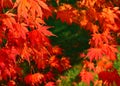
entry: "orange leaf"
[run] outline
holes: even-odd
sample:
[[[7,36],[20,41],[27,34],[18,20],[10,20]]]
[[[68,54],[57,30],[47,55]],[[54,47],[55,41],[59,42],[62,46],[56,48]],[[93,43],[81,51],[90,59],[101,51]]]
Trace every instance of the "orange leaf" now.
[[[83,70],[80,74],[82,81],[88,84],[88,86],[90,85],[90,81],[93,81],[93,74],[90,72],[86,72],[88,71]]]
[[[120,80],[120,76],[118,74],[116,70],[112,70],[114,71],[103,71],[98,74],[99,79],[102,79],[104,83],[107,82],[108,84],[108,86],[110,85],[113,86],[114,82],[117,84],[118,84],[118,79],[119,80]],[[118,86],[120,85],[116,85]]]
[[[43,14],[42,9],[46,9],[46,10],[50,11],[49,7],[42,1],[40,0],[16,0],[16,3],[14,4],[14,8],[17,7],[18,7],[17,10],[19,19],[20,18],[22,17],[26,19],[29,17],[32,17],[34,19],[37,17],[43,18],[42,17]]]
[[[91,58],[90,59],[91,62],[93,59],[97,60],[101,58],[104,54],[104,53],[101,48],[91,48],[89,49],[88,50],[87,57]]]
[[[45,86],[56,86],[54,82],[47,82],[49,83],[45,84]]]
[[[26,83],[27,84],[32,85],[37,84],[41,84],[43,82],[44,76],[43,74],[39,73],[34,73],[36,74],[31,74],[27,75],[24,79]]]
[[[12,0],[0,0],[0,7],[4,8],[8,8],[6,7],[10,8],[14,5],[13,4]]]
[[[107,57],[108,55],[110,59],[114,61],[116,58],[116,54],[118,51],[115,45],[110,45],[104,44],[102,48],[102,50]]]

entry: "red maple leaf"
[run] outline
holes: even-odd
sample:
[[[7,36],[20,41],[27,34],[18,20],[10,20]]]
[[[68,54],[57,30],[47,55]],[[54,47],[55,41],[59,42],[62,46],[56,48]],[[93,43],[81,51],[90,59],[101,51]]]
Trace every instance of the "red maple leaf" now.
[[[51,68],[55,68],[60,72],[64,71],[63,70],[62,65],[61,67],[60,60],[55,56],[51,56],[49,60],[49,65],[50,63]]]
[[[26,83],[27,84],[35,86],[33,85],[37,84],[37,85],[42,83],[44,79],[44,75],[40,73],[34,73],[36,74],[31,74],[27,75],[24,79]]]
[[[63,7],[62,5],[57,13],[57,15],[56,19],[59,19],[63,22],[65,22],[69,24],[73,23],[77,15],[77,12],[74,8],[73,9],[71,5],[67,4],[63,4]]]
[[[56,75],[52,72],[50,71],[48,72],[44,75],[45,79],[45,81],[48,81],[55,80],[54,76]]]
[[[59,46],[56,46],[52,47],[53,54],[56,55],[61,55],[62,54],[62,50]]]
[[[13,29],[13,24],[16,24],[15,16],[17,15],[10,13],[6,13],[4,14],[0,14],[0,20],[2,23],[2,29],[3,27],[5,31],[7,29],[5,28],[12,29]]]
[[[88,85],[89,86],[90,85],[90,81],[93,81],[93,74],[90,72],[88,72],[84,70],[80,73],[80,76],[83,82],[87,83]]]
[[[118,51],[115,45],[110,45],[104,44],[102,48],[102,50],[107,57],[108,55],[111,60],[115,60],[116,58],[116,54]]]
[[[13,4],[12,0],[0,0],[0,7],[4,8],[8,8],[6,7],[11,8],[12,8]]]
[[[26,19],[29,17],[32,17],[34,19],[37,17],[43,18],[42,17],[43,14],[42,9],[46,9],[46,10],[50,11],[49,7],[42,1],[40,0],[16,0],[15,5],[14,3],[14,8],[17,7],[18,7],[17,10],[19,19],[20,18],[22,17]]]
[[[100,48],[91,48],[89,49],[88,50],[87,57],[91,58],[90,59],[91,62],[93,59],[97,60],[101,58],[104,54],[103,50]]]
[[[21,50],[20,48],[20,53],[21,59],[27,60],[30,64],[30,58],[28,57],[30,57],[32,53],[32,49],[28,47],[26,43],[24,43],[24,48],[23,46]]]
[[[7,86],[16,86],[16,82],[12,80],[10,80],[7,84]]]
[[[102,47],[104,43],[105,44],[109,44],[113,42],[114,40],[110,34],[110,32],[111,31],[108,30],[104,31],[104,32],[100,34],[101,33],[96,33],[92,34],[92,38],[89,43],[91,46],[98,47]]]
[[[62,57],[60,61],[61,61],[61,65],[63,68],[63,70],[67,70],[67,69],[71,68],[70,61],[67,57]]]
[[[100,79],[104,81],[102,82],[107,82],[108,86],[111,85],[115,84],[113,83],[115,82],[117,86],[119,86],[118,81],[120,80],[120,76],[118,74],[116,70],[110,72],[108,71],[103,71],[98,74],[99,78]]]
[[[101,19],[105,20],[100,22],[102,23],[100,24],[103,24],[103,28],[104,30],[109,29],[109,30],[118,31],[119,30],[119,26],[116,22],[116,20],[119,20],[120,10],[119,12],[119,7],[113,7],[115,8],[109,7],[106,8],[105,9],[104,7],[103,12],[102,11],[100,17],[103,17]]]
[[[54,82],[47,82],[49,83],[45,84],[45,86],[56,86]]]
[[[43,26],[39,24],[37,24],[38,28],[38,31],[46,36],[54,36],[56,35],[52,34],[53,33],[48,30],[50,27],[46,26]]]
[[[97,60],[100,59],[103,55],[110,56],[108,57],[112,60],[115,60],[116,58],[116,54],[118,51],[114,45],[112,45],[104,44],[102,47],[98,48],[92,48],[88,49],[87,57],[91,58],[90,59],[91,62],[93,59]]]
[[[90,70],[94,70],[95,67],[93,62],[85,61],[84,62],[84,68],[89,68]]]

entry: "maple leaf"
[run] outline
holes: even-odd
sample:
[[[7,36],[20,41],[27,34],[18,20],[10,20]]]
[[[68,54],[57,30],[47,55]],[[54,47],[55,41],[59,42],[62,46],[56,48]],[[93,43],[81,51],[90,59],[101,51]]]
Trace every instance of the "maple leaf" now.
[[[105,30],[101,35],[102,35],[102,38],[106,44],[109,44],[114,43],[114,39],[111,35],[110,31],[109,30]]]
[[[112,69],[113,67],[113,63],[109,61],[109,62],[106,63],[105,66],[106,69]]]
[[[44,9],[43,10],[43,19],[46,18],[47,19],[51,16],[52,18],[52,12],[48,10]],[[50,8],[50,7],[49,6],[49,8]]]
[[[87,16],[86,11],[87,10],[82,10],[81,12],[80,10],[80,14],[81,18],[80,16],[80,22],[77,24],[80,24],[80,26],[84,27],[88,24],[89,20],[88,21],[86,14]]]
[[[94,82],[94,86],[102,86],[102,80],[97,80]]]
[[[38,3],[42,8],[50,11],[49,7],[46,5],[48,4],[46,4],[42,1],[41,0],[37,0]]]
[[[61,11],[57,12],[57,18],[55,19],[59,19],[60,18],[62,22],[68,22],[66,23],[70,24],[72,23],[72,19],[70,13],[68,12],[72,12],[69,10],[67,11]],[[70,17],[68,17],[68,13],[70,15]]]
[[[87,57],[91,58],[90,59],[91,62],[93,59],[97,60],[100,59],[103,55],[110,56],[108,57],[112,60],[115,60],[116,58],[116,54],[118,51],[114,45],[103,44],[102,47],[98,48],[92,48],[88,49]]]
[[[46,46],[50,46],[50,44],[49,39],[45,36],[49,36],[54,35],[49,31],[46,29],[49,27],[45,26],[42,26],[38,24],[38,26],[39,26],[37,30],[34,30],[30,32],[28,32],[28,37],[32,47],[36,47],[37,49],[42,46],[45,45]],[[37,39],[34,39],[35,38]]]
[[[0,0],[0,7],[4,8],[8,8],[6,7],[11,8],[12,8],[13,4],[12,0]]]
[[[19,47],[19,48],[23,46],[25,41],[28,39],[26,39],[28,31],[28,30],[26,26],[22,23],[21,24],[16,22],[17,23],[13,23],[11,28],[9,29],[7,29],[6,34],[7,34],[6,38],[7,36],[7,41],[8,41],[7,45],[12,46],[13,45]]]
[[[100,73],[101,71],[110,70],[113,68],[113,62],[108,58],[110,57],[104,56],[97,62],[97,65],[95,69],[96,74],[97,73]]]
[[[75,21],[73,20],[76,20],[76,17],[74,16],[77,16],[77,10],[76,10],[73,8],[71,8],[73,7],[68,4],[64,4],[64,5],[59,8],[61,9],[57,12],[57,16],[56,19],[59,19],[63,22],[68,22],[66,23],[70,24]]]
[[[47,82],[49,83],[45,84],[45,86],[56,86],[54,82]]]
[[[43,1],[39,0],[16,0],[16,3],[14,4],[14,8],[17,7],[18,7],[17,10],[19,19],[21,17],[22,17],[26,19],[28,19],[26,18],[30,16],[34,19],[37,17],[43,18],[42,17],[43,14],[42,9],[46,9],[46,10],[50,11],[50,9],[48,7]]]
[[[107,82],[108,84],[108,86],[111,85],[113,85],[114,81],[117,85],[116,81],[117,82],[119,79],[120,81],[120,76],[118,74],[116,70],[114,70],[110,72],[108,71],[103,71],[98,74],[99,79],[102,79],[104,81],[102,82]],[[117,86],[119,86],[118,84]]]
[[[31,47],[35,47],[38,48],[38,46],[42,46],[43,42],[42,44],[42,37],[40,33],[39,34],[38,30],[34,30],[30,32],[28,32],[28,38],[30,42],[31,46]],[[36,39],[35,40],[35,38],[36,38]]]
[[[55,57],[57,56],[54,56],[50,57],[50,58],[49,62],[52,67],[59,67],[59,62],[58,58]]]
[[[1,71],[1,74],[2,80],[7,80],[7,78],[11,76],[10,72],[6,67],[5,69]]]
[[[14,47],[10,47],[10,49],[5,49],[9,52],[6,53],[9,55],[9,59],[13,60],[14,64],[16,61],[16,56],[19,55],[19,54],[18,50]]]
[[[60,61],[61,61],[61,66],[62,66],[64,70],[71,68],[70,62],[68,58],[66,57],[62,57]]]
[[[8,29],[13,29],[13,24],[15,24],[16,23],[16,21],[14,17],[17,15],[13,14],[12,13],[0,14],[0,20],[2,22],[2,26],[4,28],[4,30],[6,30],[6,28],[8,28]],[[4,26],[6,26],[4,27]],[[5,27],[7,27],[5,28]]]
[[[60,72],[64,71],[63,70],[62,65],[61,67],[60,60],[55,56],[51,56],[49,60],[49,63],[51,67],[55,68]]]
[[[90,59],[91,62],[93,59],[97,60],[101,58],[104,54],[103,50],[100,48],[91,48],[89,49],[88,50],[87,57],[91,58]]]
[[[7,84],[7,86],[16,86],[16,82],[12,80],[10,80]]]
[[[59,46],[56,46],[52,47],[53,54],[56,55],[61,55],[62,54],[62,50]]]
[[[39,57],[34,59],[34,60],[37,65],[38,69],[45,69],[48,65],[48,58],[45,57],[45,56],[41,58],[40,55]],[[43,56],[43,55],[42,54],[42,56]]]
[[[28,47],[27,44],[24,44],[24,48],[23,46],[21,50],[20,49],[20,54],[21,58],[27,60],[30,64],[30,60],[29,57],[30,57],[32,53],[30,52],[32,52],[31,48]]]
[[[97,47],[102,45],[103,43],[102,35],[100,34],[95,34],[97,33],[91,35],[93,36],[89,43],[90,44],[93,46]]]
[[[29,31],[31,31],[35,29],[39,29],[37,28],[41,25],[42,26],[46,25],[46,24],[42,18],[36,17],[33,21],[33,18],[32,17],[28,17],[25,22],[25,19],[20,18],[22,19],[19,21],[23,23],[21,24],[25,24],[23,26],[27,25],[25,26],[28,27],[29,27]]]
[[[81,0],[80,3],[80,7],[85,7],[83,6],[88,7],[93,7],[95,3],[97,0]]]
[[[47,26],[43,26],[39,24],[37,24],[38,28],[37,30],[41,33],[45,35],[46,36],[55,36],[55,35],[51,33],[53,32],[51,32],[47,29],[51,27]]]
[[[83,70],[82,72],[81,70],[80,76],[83,82],[87,83],[88,85],[89,86],[90,85],[90,81],[93,81],[93,74],[90,72],[85,71],[87,70]]]
[[[21,24],[17,23],[12,25],[14,26],[12,30],[11,28],[8,33],[8,37],[10,33],[10,35],[13,39],[14,38],[21,38],[25,40],[26,40],[26,36],[28,31],[28,29]]]
[[[17,72],[15,71],[18,71],[16,67],[17,67],[16,64],[16,55],[18,55],[18,54],[17,50],[13,47],[9,48],[4,48],[0,49],[0,71],[1,71],[0,75],[3,80],[7,80],[7,78],[9,78],[13,79],[14,78],[15,80]]]
[[[90,22],[88,22],[85,29],[88,30],[93,33],[98,33],[98,31],[99,27],[96,25]],[[85,21],[85,20],[84,19],[84,21]],[[83,21],[82,20],[82,22],[83,22]]]
[[[48,81],[55,80],[54,76],[55,78],[55,76],[53,72],[50,71],[48,72],[45,74],[44,73],[45,81]]]
[[[42,46],[38,49],[32,48],[33,52],[33,54],[31,54],[35,57],[31,58],[35,61],[35,64],[37,64],[38,69],[45,69],[48,65],[49,64],[48,61],[49,59],[48,58],[50,53],[48,51],[44,46]]]
[[[19,53],[15,47],[11,47],[9,48],[4,48],[0,49],[0,53],[1,57],[0,58],[2,61],[6,61],[10,62],[14,64],[16,61],[16,55],[20,54]],[[7,58],[3,60],[4,57],[5,57]]]
[[[79,54],[80,58],[84,58],[86,56],[85,53],[81,53]]]
[[[92,34],[92,40],[91,38],[89,43],[91,46],[98,47],[102,47],[104,43],[105,44],[109,44],[114,42],[113,36],[112,38],[109,31],[110,30],[108,30],[104,31],[101,35],[100,33],[96,33]]]
[[[35,86],[33,85],[37,84],[41,84],[43,82],[44,76],[43,74],[39,73],[33,73],[35,74],[30,74],[26,76],[25,77],[24,79],[26,83],[27,84]]]
[[[119,29],[118,21],[116,24],[116,20],[120,20],[119,19],[120,12],[118,7],[110,8],[109,6],[108,8],[104,8],[103,11],[100,16],[102,20],[103,19],[105,21],[101,21],[101,25],[103,25],[103,28],[104,30],[109,29],[114,31],[118,31]],[[111,18],[111,16],[112,16],[112,17]]]
[[[85,61],[84,62],[84,68],[89,68],[90,70],[94,70],[95,67],[93,62]]]
[[[29,8],[30,10],[30,4],[26,1],[28,0],[16,0],[16,2],[14,4],[14,8],[17,7],[18,7],[17,10],[18,14],[17,12],[18,16],[19,19],[21,16],[25,18],[26,19],[28,15],[27,13]]]
[[[114,61],[116,58],[116,53],[119,51],[117,50],[115,45],[110,45],[104,44],[102,48],[102,52],[103,51],[105,55],[109,56],[110,59]]]

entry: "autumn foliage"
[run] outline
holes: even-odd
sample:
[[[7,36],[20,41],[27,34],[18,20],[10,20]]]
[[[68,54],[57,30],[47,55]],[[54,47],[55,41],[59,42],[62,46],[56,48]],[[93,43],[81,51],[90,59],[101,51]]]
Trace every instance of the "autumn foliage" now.
[[[1,0],[0,3],[0,28],[1,26],[0,33],[0,77],[1,85],[16,86],[24,84],[32,86],[43,84],[45,84],[50,81],[52,81],[51,82],[55,80],[55,76],[65,70],[71,67],[70,64],[69,59],[65,58],[67,57],[63,57],[60,59],[56,57],[61,54],[62,54],[62,51],[58,46],[52,47],[48,38],[48,36],[55,36],[53,33],[48,30],[51,26],[45,26],[45,23],[43,19],[43,15],[45,19],[50,14],[44,15],[44,11],[45,12],[51,13],[51,11],[45,2],[46,1],[38,0],[14,0],[16,1],[8,0]],[[24,67],[28,68],[27,72],[25,72],[25,68]],[[55,69],[58,73],[53,73]],[[26,65],[20,66],[23,64],[28,64]]]
[[[43,19],[47,19],[51,16],[56,16],[56,20],[59,19],[63,22],[65,22],[70,25],[70,24],[75,23],[85,30],[89,31],[90,38],[89,43],[90,47],[84,55],[82,52],[83,66],[81,73],[80,71],[79,77],[81,81],[85,82],[89,86],[91,82],[95,86],[102,85],[109,86],[113,85],[118,86],[120,85],[120,78],[119,74],[117,70],[114,66],[114,62],[118,59],[117,57],[117,53],[120,53],[117,48],[119,44],[117,40],[120,36],[120,9],[119,11],[120,1],[118,0],[80,0],[76,1],[75,5],[60,2],[63,0],[55,0],[56,6],[52,6],[52,0],[1,0],[0,3],[0,85],[17,86],[25,85],[26,86],[38,86],[42,85],[47,86],[56,86],[56,78],[63,72],[71,67],[69,59],[62,54],[62,49],[58,46],[52,46],[48,36],[57,36],[48,30],[53,26],[48,26]],[[99,76],[97,80],[94,79],[96,75]]]
[[[117,38],[119,38],[120,26],[120,12],[119,8],[120,2],[119,0],[78,0],[75,6],[73,6],[69,4],[64,4],[64,3],[57,8],[57,13],[56,11],[57,18],[59,18],[62,22],[66,22],[69,24],[75,23],[77,24],[84,29],[90,31],[90,34],[91,38],[89,41],[90,48],[86,51],[88,52],[84,54],[84,57],[82,53],[81,55],[83,56],[82,58],[84,59],[83,63],[84,65],[82,70],[80,74],[81,81],[86,82],[88,86],[92,83],[95,85],[93,86],[98,86],[100,80],[102,80],[101,86],[103,85],[108,86],[119,86],[120,84],[120,77],[114,66],[114,60],[115,62],[118,58],[117,57],[117,53],[119,53],[118,49],[117,48],[119,45]],[[98,77],[99,80],[94,80],[94,78],[97,73]]]

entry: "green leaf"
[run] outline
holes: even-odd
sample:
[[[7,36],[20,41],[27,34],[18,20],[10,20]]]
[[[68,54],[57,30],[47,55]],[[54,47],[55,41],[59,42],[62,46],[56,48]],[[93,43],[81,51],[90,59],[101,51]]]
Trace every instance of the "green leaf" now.
[[[81,82],[76,86],[87,86],[87,84],[83,82]]]

